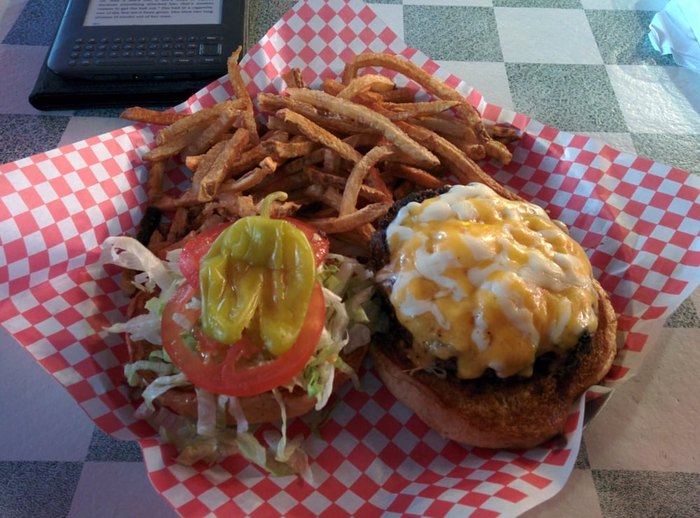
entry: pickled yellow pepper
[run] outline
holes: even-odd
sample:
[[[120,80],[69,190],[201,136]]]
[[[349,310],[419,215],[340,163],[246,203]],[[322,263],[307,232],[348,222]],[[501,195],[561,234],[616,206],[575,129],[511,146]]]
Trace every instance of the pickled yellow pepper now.
[[[260,335],[249,337],[255,341],[260,340],[272,355],[278,356],[292,347],[303,325],[314,285],[316,270],[314,254],[306,236],[289,221],[269,218],[271,201],[287,199],[285,193],[277,192],[266,197],[262,204],[261,215],[241,218],[221,233],[203,259],[200,268],[200,283],[202,302],[202,328],[205,334],[225,344],[233,344],[242,338],[244,331]]]

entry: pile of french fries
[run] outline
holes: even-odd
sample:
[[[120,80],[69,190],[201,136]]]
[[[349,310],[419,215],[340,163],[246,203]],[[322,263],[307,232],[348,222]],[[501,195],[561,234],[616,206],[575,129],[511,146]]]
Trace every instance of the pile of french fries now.
[[[335,239],[366,250],[377,219],[385,215],[395,200],[418,190],[438,188],[449,183],[482,182],[493,187],[498,184],[477,165],[479,160],[494,159],[505,165],[512,159],[506,144],[518,138],[514,128],[502,125],[485,125],[477,111],[459,92],[399,56],[366,52],[347,64],[340,79],[325,79],[321,89],[310,89],[304,81],[300,70],[294,68],[282,76],[288,88],[280,94],[260,93],[254,102],[249,95],[238,63],[240,48],[228,59],[228,73],[234,97],[191,114],[132,107],[121,113],[124,119],[162,126],[156,134],[156,145],[142,157],[150,164],[147,191],[150,207],[173,214],[167,235],[154,234],[163,243],[173,242],[208,220],[230,219],[256,213],[260,200],[273,191],[285,191],[289,198],[275,209],[280,216],[295,214]],[[170,168],[185,165],[192,172],[190,189],[181,193],[164,192],[164,177]],[[407,86],[399,86],[387,76],[374,73],[358,74],[363,69],[401,74],[408,79]]]

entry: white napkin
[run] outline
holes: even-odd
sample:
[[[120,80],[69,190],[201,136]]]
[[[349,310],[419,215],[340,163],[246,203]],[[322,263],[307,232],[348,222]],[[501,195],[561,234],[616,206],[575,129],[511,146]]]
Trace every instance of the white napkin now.
[[[664,9],[656,14],[651,21],[649,37],[653,47],[664,55],[672,54],[677,64],[700,73],[700,0],[670,0]]]

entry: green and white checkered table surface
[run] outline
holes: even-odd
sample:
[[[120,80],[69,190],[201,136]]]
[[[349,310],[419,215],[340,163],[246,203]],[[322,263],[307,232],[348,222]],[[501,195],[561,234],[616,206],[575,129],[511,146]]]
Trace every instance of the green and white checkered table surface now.
[[[700,74],[676,66],[672,58],[655,52],[647,37],[649,21],[667,0],[397,0],[368,3],[400,37],[479,90],[489,102],[527,115],[558,129],[597,137],[616,148],[700,174]],[[682,517],[700,516],[700,407],[698,370],[700,366],[700,292],[688,298],[668,321],[638,374],[620,387],[606,407],[585,430],[582,448],[568,483],[553,499],[529,512],[527,516]],[[10,337],[0,335],[0,517],[174,516],[174,510],[150,487],[137,443],[116,441],[98,430],[66,392]],[[0,164],[126,125],[117,118],[118,109],[38,112],[26,101],[61,16],[65,0],[0,0]],[[296,2],[290,1],[250,1],[249,6],[249,41],[255,42]]]

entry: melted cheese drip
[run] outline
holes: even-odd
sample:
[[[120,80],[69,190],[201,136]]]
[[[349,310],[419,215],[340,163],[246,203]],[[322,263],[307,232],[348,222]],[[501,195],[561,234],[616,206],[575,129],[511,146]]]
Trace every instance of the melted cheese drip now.
[[[414,335],[413,359],[418,367],[429,365],[433,358],[448,359],[455,356],[459,376],[466,379],[478,377],[490,366],[501,378],[517,374],[529,376],[537,355],[553,350],[561,352],[575,345],[584,331],[593,333],[597,327],[597,296],[592,283],[591,265],[583,250],[568,234],[561,224],[550,219],[543,209],[530,203],[505,200],[483,184],[457,185],[441,196],[405,205],[387,229],[387,240],[392,259],[386,267],[377,273],[377,280],[390,290],[390,298],[400,322]]]

